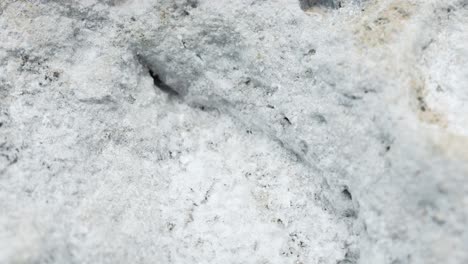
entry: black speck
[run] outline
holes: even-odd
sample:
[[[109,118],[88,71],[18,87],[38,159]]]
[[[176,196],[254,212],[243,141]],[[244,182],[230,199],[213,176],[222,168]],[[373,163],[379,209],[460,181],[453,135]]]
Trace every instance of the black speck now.
[[[343,216],[349,218],[357,218],[357,212],[353,209],[348,209],[344,211]]]
[[[420,110],[423,112],[425,112],[427,110],[426,103],[423,97],[422,96],[418,96],[417,99],[419,103]]]
[[[340,0],[299,0],[299,2],[301,9],[305,11],[314,7],[320,7],[324,8],[337,9],[342,7],[342,1]]]
[[[351,200],[352,200],[352,196],[347,187],[346,186],[342,192],[342,194],[346,199]]]
[[[343,96],[349,99],[354,100],[358,100],[362,99],[362,97],[346,93],[343,93]]]
[[[363,92],[366,94],[372,93],[376,93],[377,91],[375,89],[369,88],[363,88]]]
[[[175,225],[176,224],[170,223],[168,223],[167,226],[168,230],[171,231],[174,229]]]

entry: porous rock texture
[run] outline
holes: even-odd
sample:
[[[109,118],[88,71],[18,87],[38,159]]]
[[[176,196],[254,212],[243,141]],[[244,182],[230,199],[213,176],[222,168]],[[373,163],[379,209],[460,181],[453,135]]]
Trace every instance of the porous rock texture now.
[[[468,263],[468,0],[79,0],[0,0],[0,263],[194,263],[395,264]]]

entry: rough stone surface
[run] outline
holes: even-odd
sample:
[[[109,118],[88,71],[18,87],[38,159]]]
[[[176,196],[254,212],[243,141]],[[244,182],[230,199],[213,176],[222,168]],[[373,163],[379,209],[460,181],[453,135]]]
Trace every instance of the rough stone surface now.
[[[406,264],[468,264],[468,0],[269,0],[79,0],[1,0],[0,5],[0,263],[183,263]]]

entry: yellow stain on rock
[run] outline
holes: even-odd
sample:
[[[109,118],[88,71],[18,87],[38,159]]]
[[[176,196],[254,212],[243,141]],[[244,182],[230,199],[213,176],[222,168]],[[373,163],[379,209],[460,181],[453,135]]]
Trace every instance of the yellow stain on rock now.
[[[357,35],[362,44],[366,46],[373,47],[388,43],[396,37],[402,30],[416,7],[416,5],[404,0],[396,0],[385,6],[380,5],[374,1],[367,4],[364,10],[354,34]]]

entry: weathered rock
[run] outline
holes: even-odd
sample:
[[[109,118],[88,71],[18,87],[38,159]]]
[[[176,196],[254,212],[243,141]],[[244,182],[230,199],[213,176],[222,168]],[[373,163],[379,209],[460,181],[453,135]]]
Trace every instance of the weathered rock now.
[[[439,1],[398,0],[338,1],[311,1],[293,0],[267,1],[147,0],[25,1],[3,0],[0,9],[0,263],[392,263],[468,263],[468,118],[467,69],[468,55],[468,2],[463,0]]]

